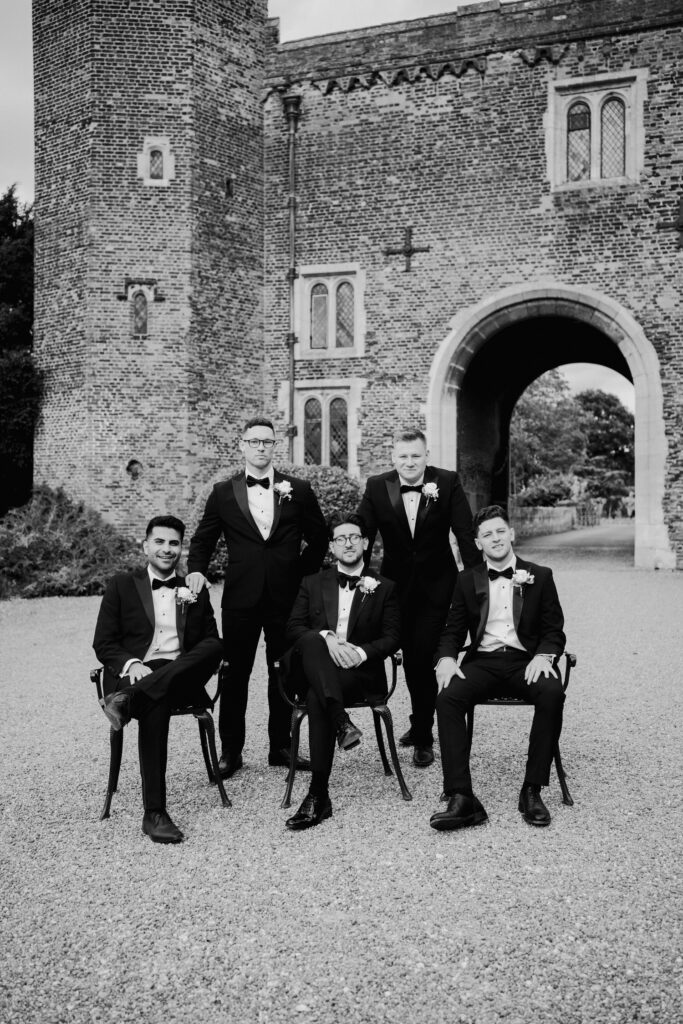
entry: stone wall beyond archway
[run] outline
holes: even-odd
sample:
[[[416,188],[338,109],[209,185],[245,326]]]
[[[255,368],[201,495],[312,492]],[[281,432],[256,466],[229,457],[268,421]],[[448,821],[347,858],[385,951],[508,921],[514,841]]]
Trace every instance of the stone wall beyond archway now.
[[[675,568],[675,555],[671,547],[663,515],[664,484],[667,449],[664,426],[662,389],[657,354],[641,328],[627,309],[612,299],[592,289],[553,282],[544,282],[507,288],[473,306],[459,312],[450,322],[450,331],[440,346],[432,362],[426,410],[426,420],[432,460],[437,464],[453,468],[457,465],[458,396],[471,361],[497,333],[513,324],[541,316],[563,317],[595,327],[617,346],[631,373],[635,391],[635,565],[644,568]]]

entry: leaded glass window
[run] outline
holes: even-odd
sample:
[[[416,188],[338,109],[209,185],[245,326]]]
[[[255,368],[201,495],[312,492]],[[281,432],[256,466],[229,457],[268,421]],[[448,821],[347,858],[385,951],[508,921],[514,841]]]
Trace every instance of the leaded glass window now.
[[[354,327],[355,317],[353,285],[349,282],[343,282],[338,285],[336,292],[336,348],[354,347]]]
[[[625,104],[620,98],[611,97],[603,104],[601,112],[601,178],[607,178],[623,177],[625,173]]]
[[[149,179],[162,180],[164,176],[163,157],[163,152],[159,149],[151,149],[149,156],[150,165],[149,168]]]
[[[324,349],[328,347],[328,290],[326,284],[316,283],[311,290],[310,303],[310,348],[315,349]]]
[[[329,413],[329,465],[348,470],[348,425],[347,402],[341,398],[335,398],[330,402]]]
[[[133,334],[137,336],[146,336],[148,332],[148,301],[143,291],[137,291],[133,297]]]
[[[572,104],[567,115],[567,180],[572,181],[590,179],[591,129],[591,116],[589,106],[583,101]]]
[[[316,398],[309,398],[306,402],[304,408],[304,464],[310,465],[314,464],[319,465],[322,461],[322,411],[321,402]]]

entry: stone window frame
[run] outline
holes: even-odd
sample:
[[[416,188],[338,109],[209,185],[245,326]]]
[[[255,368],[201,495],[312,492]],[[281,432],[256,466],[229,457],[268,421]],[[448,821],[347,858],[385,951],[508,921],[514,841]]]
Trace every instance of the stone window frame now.
[[[316,398],[321,402],[323,425],[323,458],[322,465],[329,465],[329,447],[327,451],[328,458],[325,462],[326,440],[329,433],[329,409],[332,401],[337,397],[346,400],[347,414],[348,446],[348,474],[355,477],[359,477],[358,455],[361,443],[361,433],[359,425],[362,393],[367,383],[366,379],[354,377],[348,378],[336,378],[302,379],[295,381],[294,408],[294,423],[297,428],[297,433],[294,439],[294,462],[298,465],[304,465],[304,409],[306,401],[311,398]],[[278,405],[284,416],[288,417],[289,391],[289,382],[282,382],[280,389]]]
[[[298,340],[295,350],[295,359],[326,359],[355,358],[365,355],[365,295],[366,275],[358,263],[339,263],[303,266],[299,268],[295,289],[296,332]],[[354,291],[354,345],[347,347],[336,347],[335,343],[325,348],[312,348],[310,344],[310,314],[312,289],[320,283],[328,288],[328,339],[334,339],[336,332],[336,296],[338,287],[343,283],[350,283]]]
[[[647,69],[637,68],[618,72],[603,72],[592,75],[550,81],[548,87],[548,104],[546,120],[546,150],[548,173],[552,192],[611,186],[617,184],[631,184],[639,182],[644,166],[644,104],[647,97]],[[601,110],[607,101],[614,98],[621,99],[625,108],[625,173],[622,177],[601,178],[602,126]],[[570,107],[579,102],[587,104],[591,113],[591,164],[589,177],[575,181],[568,181],[566,176],[567,158],[567,115]]]
[[[137,154],[137,177],[143,180],[143,185],[153,187],[169,187],[176,176],[175,157],[171,150],[170,138],[165,136],[146,136],[143,140],[142,151]],[[162,154],[163,168],[163,173],[161,177],[151,177],[152,170],[151,166],[152,155],[156,150]]]

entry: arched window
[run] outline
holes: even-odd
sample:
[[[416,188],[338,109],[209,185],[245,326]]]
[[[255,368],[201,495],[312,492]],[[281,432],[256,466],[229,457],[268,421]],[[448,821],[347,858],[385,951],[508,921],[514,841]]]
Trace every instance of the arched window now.
[[[336,348],[352,348],[354,344],[354,328],[355,314],[353,285],[346,281],[339,284],[336,290]]]
[[[136,291],[133,297],[133,334],[137,336],[146,336],[148,332],[148,301],[143,291]]]
[[[612,96],[603,104],[601,112],[601,178],[610,178],[623,177],[625,173],[625,103],[620,99]]]
[[[347,402],[341,398],[335,398],[330,402],[329,415],[329,464],[348,471],[348,423]]]
[[[589,105],[582,101],[571,104],[567,114],[567,181],[574,181],[590,179],[591,135],[591,117]]]
[[[322,411],[321,402],[316,398],[309,398],[306,402],[304,408],[304,464],[321,464],[322,458]]]
[[[311,290],[310,299],[310,349],[324,349],[328,347],[328,291],[327,286],[321,283],[316,283]]]
[[[150,149],[149,158],[149,178],[153,180],[162,180],[164,177],[164,159],[162,149]]]

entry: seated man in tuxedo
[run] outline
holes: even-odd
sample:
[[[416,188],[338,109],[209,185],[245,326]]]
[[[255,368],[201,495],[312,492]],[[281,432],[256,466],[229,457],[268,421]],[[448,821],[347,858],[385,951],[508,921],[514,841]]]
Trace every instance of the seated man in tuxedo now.
[[[530,700],[535,705],[525,775],[517,806],[527,822],[536,826],[549,826],[551,818],[539,792],[548,782],[555,745],[561,733],[564,695],[555,660],[565,648],[564,620],[551,569],[518,558],[511,547],[515,536],[502,507],[494,505],[481,509],[474,517],[475,541],[486,561],[459,574],[448,618],[436,652],[436,673],[440,691],[436,704],[447,810],[434,813],[429,822],[437,830],[457,829],[486,822],[487,814],[472,790],[467,741],[466,715],[474,705],[495,696],[514,696]],[[456,659],[466,649],[461,668]],[[471,644],[465,648],[468,632]]]
[[[335,735],[340,749],[346,751],[358,745],[362,734],[349,718],[344,704],[375,695],[380,699],[387,691],[384,660],[399,648],[400,614],[394,583],[369,571],[362,576],[364,555],[368,546],[367,529],[358,514],[332,517],[330,524],[330,549],[337,562],[336,566],[305,577],[302,582],[287,624],[287,639],[293,646],[286,656],[288,666],[294,677],[302,674],[308,687],[306,698],[309,716],[309,741],[312,773],[310,789],[296,814],[285,822],[290,830],[300,830],[315,826],[333,814],[327,786],[333,762]]]
[[[138,719],[139,753],[144,810],[142,829],[155,843],[179,843],[185,838],[166,812],[165,779],[170,708],[190,704],[209,705],[204,686],[220,664],[222,649],[207,589],[195,596],[185,587],[185,579],[174,574],[181,555],[185,527],[182,521],[166,514],[149,520],[143,548],[149,564],[140,571],[115,575],[106,586],[97,621],[93,645],[96,654],[103,667],[104,711],[114,730],[122,729],[133,717]]]

